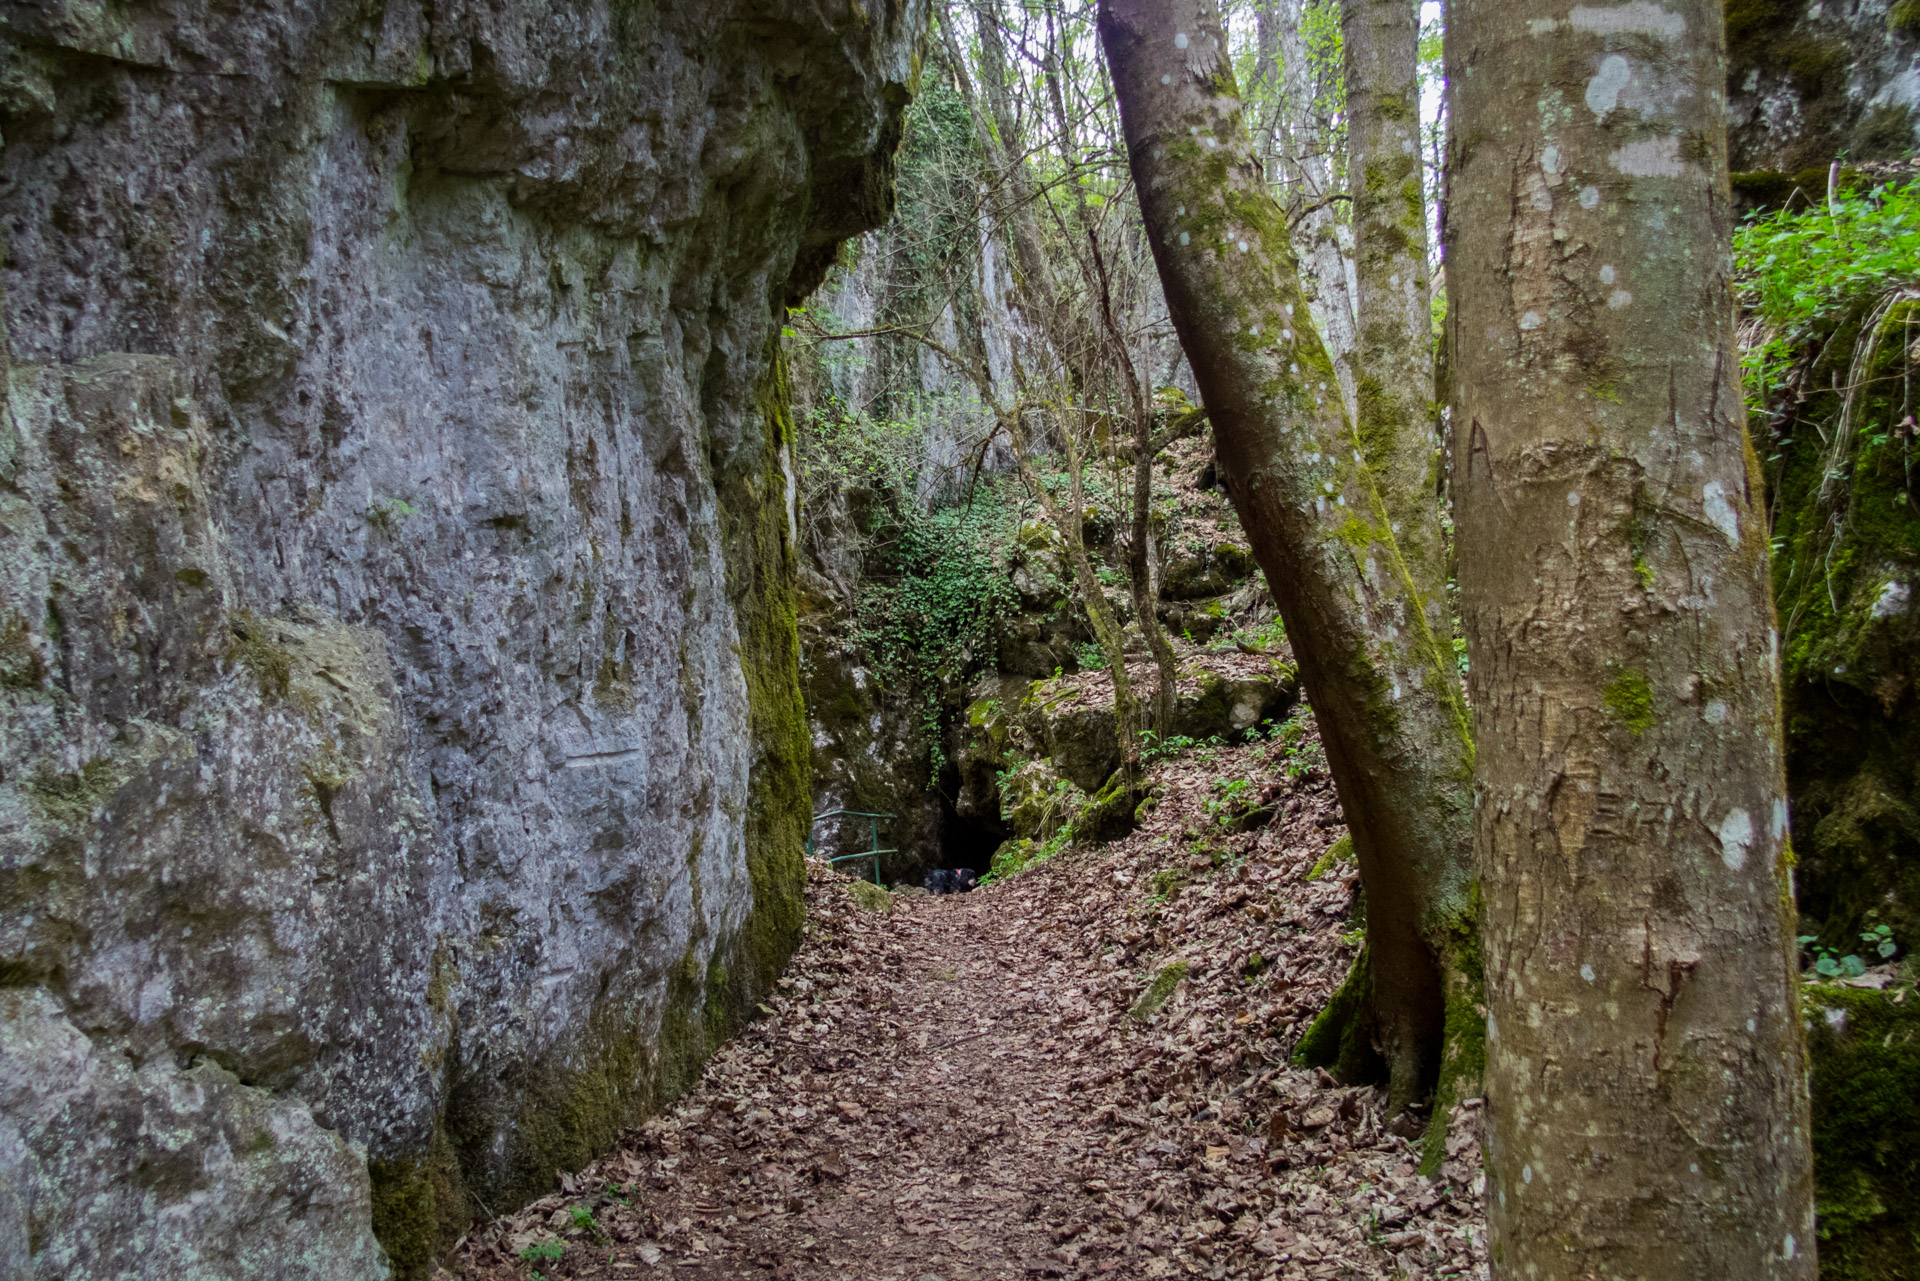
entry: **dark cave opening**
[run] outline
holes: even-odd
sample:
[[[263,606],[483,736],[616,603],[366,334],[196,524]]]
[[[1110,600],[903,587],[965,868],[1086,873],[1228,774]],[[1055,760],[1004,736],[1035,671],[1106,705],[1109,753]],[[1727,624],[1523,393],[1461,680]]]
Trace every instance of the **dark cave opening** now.
[[[966,867],[984,876],[989,869],[993,852],[1014,833],[997,818],[986,820],[962,814],[955,804],[960,782],[957,770],[949,764],[943,771],[938,790],[940,813],[938,868],[951,869]]]

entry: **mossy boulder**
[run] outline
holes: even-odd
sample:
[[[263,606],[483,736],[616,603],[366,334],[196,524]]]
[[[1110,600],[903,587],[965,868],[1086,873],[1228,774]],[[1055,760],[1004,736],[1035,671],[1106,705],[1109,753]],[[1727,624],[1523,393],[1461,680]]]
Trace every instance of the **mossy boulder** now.
[[[1027,761],[1001,777],[1001,810],[1004,821],[1014,830],[1016,837],[1044,841],[1072,823],[1086,803],[1087,793],[1056,773],[1045,760]]]
[[[1775,590],[1782,622],[1783,699],[1799,900],[1806,931],[1837,947],[1848,947],[1863,927],[1884,922],[1904,947],[1920,941],[1920,659],[1920,504],[1908,483],[1907,446],[1895,430],[1913,360],[1906,327],[1920,321],[1920,302],[1880,308],[1870,295],[1842,309],[1810,360],[1801,386],[1823,387],[1833,378],[1845,383],[1860,351],[1864,384],[1847,431],[1841,431],[1842,398],[1831,390],[1795,396],[1775,424],[1768,465],[1775,508]]]
[[[1142,799],[1141,793],[1128,784],[1123,771],[1116,771],[1104,788],[1091,798],[1072,822],[1077,836],[1096,843],[1110,842],[1125,837],[1137,827],[1136,813]]]
[[[1209,544],[1195,542],[1167,548],[1161,586],[1161,598],[1172,601],[1191,600],[1224,595],[1253,575],[1257,567],[1250,551],[1243,545],[1232,542]]]
[[[1827,165],[1837,155],[1856,162],[1898,158],[1911,153],[1916,143],[1911,109],[1902,112],[1897,78],[1906,74],[1911,51],[1899,52],[1898,43],[1912,40],[1912,0],[1898,0],[1890,5],[1839,6],[1806,0],[1728,0],[1723,9],[1727,42],[1729,144],[1734,171],[1773,170],[1797,175],[1816,168],[1820,174],[1814,198],[1823,198]]]
[[[1920,994],[1909,984],[1874,990],[1825,983],[1808,985],[1803,996],[1810,1054],[1820,1267],[1822,1281],[1903,1281],[1920,1275],[1920,1117]]]
[[[1217,736],[1226,739],[1239,739],[1265,722],[1283,720],[1298,700],[1297,677],[1290,666],[1274,662],[1268,675],[1253,677],[1206,672],[1201,675],[1197,692],[1184,691],[1176,704],[1173,733],[1201,740]]]

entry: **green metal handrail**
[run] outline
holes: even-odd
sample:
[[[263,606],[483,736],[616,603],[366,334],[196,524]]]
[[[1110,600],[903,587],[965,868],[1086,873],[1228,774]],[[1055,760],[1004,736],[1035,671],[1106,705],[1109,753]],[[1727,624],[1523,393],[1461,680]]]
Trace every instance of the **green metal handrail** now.
[[[853,860],[872,858],[872,882],[876,885],[882,884],[879,873],[879,854],[899,852],[897,848],[879,848],[877,826],[880,819],[894,819],[898,815],[841,809],[814,816],[811,821],[805,851],[810,858],[814,852],[813,826],[826,819],[840,816],[869,817],[872,848],[866,851],[828,858],[830,864]]]

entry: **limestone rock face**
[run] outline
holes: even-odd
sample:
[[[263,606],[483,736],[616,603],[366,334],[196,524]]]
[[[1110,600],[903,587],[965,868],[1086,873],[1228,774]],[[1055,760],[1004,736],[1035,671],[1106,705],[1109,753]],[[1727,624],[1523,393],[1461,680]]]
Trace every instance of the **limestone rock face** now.
[[[4,236],[5,401],[0,414],[0,1275],[353,1277],[422,1271],[481,1195],[494,1210],[548,1187],[689,1075],[771,980],[797,936],[809,753],[798,685],[789,433],[773,352],[780,307],[816,286],[841,239],[882,221],[924,0],[819,7],[801,0],[636,5],[535,0],[55,3],[0,3],[0,235]]]
[[[1809,171],[1810,186],[1820,184],[1829,163],[1843,156],[1848,163],[1896,159],[1909,154],[1920,141],[1920,6],[1909,0],[1851,0],[1844,4],[1797,0],[1729,0],[1726,6],[1729,82],[1728,119],[1731,168],[1735,171],[1774,171],[1791,175]]]

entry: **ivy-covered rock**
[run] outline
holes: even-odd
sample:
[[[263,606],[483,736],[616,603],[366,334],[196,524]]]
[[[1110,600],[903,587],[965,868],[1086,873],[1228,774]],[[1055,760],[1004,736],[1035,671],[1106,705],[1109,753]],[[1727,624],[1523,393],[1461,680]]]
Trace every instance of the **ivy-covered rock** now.
[[[1798,893],[1805,931],[1844,951],[1865,926],[1884,922],[1904,947],[1920,941],[1920,606],[1920,484],[1916,484],[1915,384],[1920,384],[1920,355],[1910,336],[1920,321],[1920,300],[1868,270],[1881,257],[1896,275],[1920,247],[1920,199],[1909,193],[1880,207],[1852,201],[1841,242],[1826,219],[1786,217],[1743,234],[1746,255],[1774,264],[1758,271],[1749,288],[1764,314],[1778,317],[1774,338],[1749,356],[1750,369],[1768,381],[1760,421],[1770,439],[1766,465],[1774,506],[1775,592],[1782,625],[1783,691]]]

